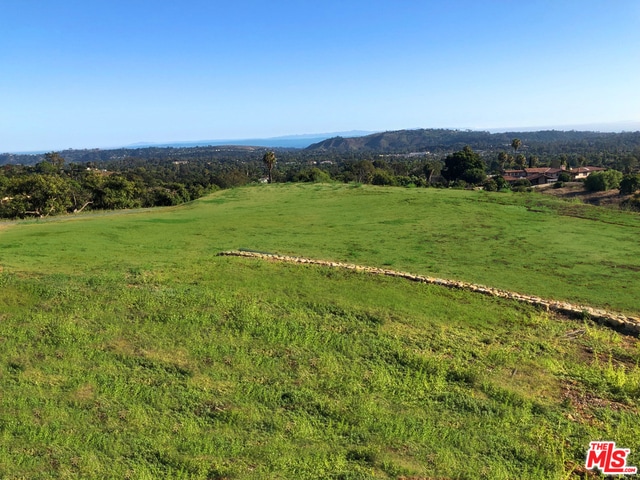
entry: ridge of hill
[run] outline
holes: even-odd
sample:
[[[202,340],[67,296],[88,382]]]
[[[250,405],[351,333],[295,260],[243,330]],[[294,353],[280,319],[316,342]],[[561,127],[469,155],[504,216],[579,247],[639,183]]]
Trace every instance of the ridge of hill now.
[[[594,147],[605,149],[613,145],[629,150],[640,147],[640,132],[625,132],[619,133],[584,131],[571,131],[545,130],[529,132],[513,132],[491,133],[487,131],[440,129],[413,129],[382,132],[360,137],[334,137],[308,146],[306,151],[322,151],[345,152],[368,151],[386,153],[392,152],[447,151],[462,149],[466,144],[475,149],[498,149],[509,148],[513,138],[519,138],[526,145],[538,147],[544,144],[564,147],[566,153],[577,147]]]
[[[288,135],[273,137],[261,138],[222,139],[187,141],[161,142],[139,142],[122,148],[168,147],[180,148],[187,147],[226,146],[238,146],[280,148],[304,148],[313,143],[316,143],[335,136],[345,136],[356,137],[375,133],[371,131],[352,130],[343,132],[319,133]]]
[[[94,148],[71,148],[56,151],[69,161],[86,161],[78,156],[84,156],[88,153],[105,152],[112,152],[125,153],[129,156],[136,156],[136,151],[143,150],[141,153],[143,157],[147,150],[156,153],[158,149],[169,151],[179,149],[208,149],[216,148],[235,149],[239,151],[243,149],[267,148],[290,149],[302,149],[312,144],[337,136],[356,137],[376,133],[372,131],[350,130],[350,131],[289,135],[265,138],[218,139],[183,141],[153,142],[138,142],[128,145]],[[13,163],[21,163],[28,164],[32,163],[29,159],[40,158],[50,150],[39,150],[37,151],[16,151],[0,152],[0,164]]]
[[[346,132],[328,138],[319,134],[316,138],[305,135],[268,139],[186,142],[153,145],[147,144],[117,148],[68,149],[57,152],[69,163],[103,162],[114,161],[130,158],[158,161],[170,159],[208,159],[220,156],[242,158],[249,154],[272,149],[297,155],[372,153],[387,153],[400,154],[426,152],[437,154],[447,154],[460,149],[467,145],[480,152],[497,152],[511,149],[511,141],[518,137],[522,143],[520,151],[528,155],[582,155],[593,157],[627,154],[640,158],[640,131],[631,132],[565,131],[558,130],[516,131],[493,133],[486,131],[443,129],[405,129],[368,134],[360,131]],[[33,153],[0,153],[0,165],[11,164],[34,165],[44,160],[44,152]]]

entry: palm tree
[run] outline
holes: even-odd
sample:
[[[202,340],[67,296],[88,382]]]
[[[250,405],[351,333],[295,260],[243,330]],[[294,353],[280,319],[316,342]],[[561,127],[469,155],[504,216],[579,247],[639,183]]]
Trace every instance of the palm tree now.
[[[506,152],[502,151],[498,153],[498,162],[500,166],[501,173],[504,173],[505,167],[509,161],[509,157]]]
[[[521,147],[522,143],[520,139],[516,138],[512,140],[511,145],[514,150],[514,155],[517,154],[518,149]]]
[[[268,151],[264,154],[263,158],[263,162],[266,166],[268,169],[268,183],[272,183],[272,171],[274,164],[275,166],[276,160],[275,153],[272,151]]]

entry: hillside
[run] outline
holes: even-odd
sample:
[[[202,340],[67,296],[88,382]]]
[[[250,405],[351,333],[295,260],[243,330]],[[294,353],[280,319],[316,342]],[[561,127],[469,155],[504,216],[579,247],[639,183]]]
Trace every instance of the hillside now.
[[[334,137],[311,145],[305,150],[312,151],[323,151],[346,152],[366,151],[388,153],[425,152],[444,152],[462,149],[466,145],[478,150],[502,150],[510,148],[512,138],[520,138],[529,152],[538,154],[545,153],[562,153],[566,154],[585,153],[595,148],[604,151],[632,150],[640,146],[640,132],[612,133],[565,131],[554,131],[490,133],[483,131],[436,129],[415,129],[383,132],[355,138]]]
[[[293,184],[259,186],[222,191],[179,207],[99,213],[0,224],[0,478],[165,478],[214,479],[314,478],[383,479],[415,478],[584,479],[584,459],[590,441],[606,439],[631,450],[628,465],[639,465],[640,351],[638,341],[583,319],[563,318],[513,301],[359,272],[218,256],[222,250],[241,248],[345,261],[464,280],[637,313],[640,217],[534,195],[447,190]]]
[[[389,188],[334,184],[296,184],[241,188],[224,191],[188,205],[165,218],[168,210],[96,214],[105,221],[84,224],[89,217],[62,217],[59,222],[24,221],[25,227],[3,230],[4,247],[0,252],[0,261],[5,267],[23,270],[40,269],[46,264],[43,254],[55,261],[55,270],[74,270],[79,248],[85,269],[99,269],[112,263],[104,254],[105,248],[123,262],[123,267],[138,268],[153,260],[153,250],[181,252],[180,240],[166,236],[167,225],[181,225],[181,235],[188,238],[181,254],[196,257],[218,251],[243,248],[378,266],[389,266],[399,270],[473,282],[544,297],[638,313],[640,254],[637,238],[640,227],[640,218],[637,214],[566,202],[535,194],[506,194],[477,191]],[[97,239],[110,239],[106,244]]]

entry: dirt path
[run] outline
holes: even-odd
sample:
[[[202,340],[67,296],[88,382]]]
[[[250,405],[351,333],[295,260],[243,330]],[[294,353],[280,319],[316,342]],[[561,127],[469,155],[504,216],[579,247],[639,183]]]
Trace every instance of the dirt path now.
[[[356,271],[402,278],[413,281],[469,291],[496,297],[515,300],[573,317],[586,317],[622,332],[638,336],[640,332],[640,318],[627,316],[620,313],[595,308],[588,306],[550,300],[537,297],[466,282],[442,279],[387,269],[313,259],[247,251],[228,251],[219,253],[220,256],[232,256],[262,259],[281,262],[318,265],[329,267],[347,269]]]

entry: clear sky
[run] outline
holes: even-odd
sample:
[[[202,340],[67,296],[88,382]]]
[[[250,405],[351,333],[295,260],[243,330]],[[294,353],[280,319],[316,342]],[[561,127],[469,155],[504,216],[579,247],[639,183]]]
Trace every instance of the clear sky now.
[[[317,0],[0,0],[0,152],[120,146],[133,143],[270,137],[283,135],[358,130],[382,131],[409,128],[465,128],[482,129],[590,125],[626,121],[640,122],[640,1],[636,0]]]

